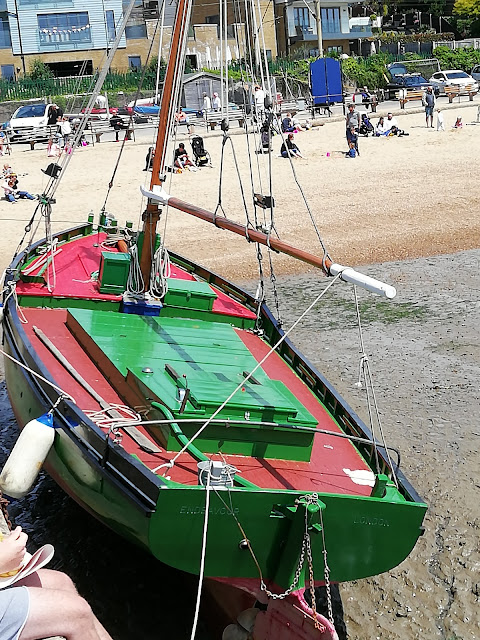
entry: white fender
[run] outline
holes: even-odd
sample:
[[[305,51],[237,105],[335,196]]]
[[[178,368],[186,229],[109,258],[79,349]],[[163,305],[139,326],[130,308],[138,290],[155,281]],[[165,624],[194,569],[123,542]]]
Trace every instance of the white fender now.
[[[257,608],[253,607],[243,611],[238,615],[237,620],[238,624],[250,633],[252,633],[255,625],[255,621],[258,614],[260,610]]]
[[[250,637],[250,635],[244,628],[237,624],[229,624],[224,630],[222,636],[222,640],[248,640]]]
[[[53,424],[53,415],[45,414],[31,421],[25,425],[10,454],[0,476],[0,486],[3,492],[12,498],[22,498],[30,491],[50,450],[55,438],[55,430]]]

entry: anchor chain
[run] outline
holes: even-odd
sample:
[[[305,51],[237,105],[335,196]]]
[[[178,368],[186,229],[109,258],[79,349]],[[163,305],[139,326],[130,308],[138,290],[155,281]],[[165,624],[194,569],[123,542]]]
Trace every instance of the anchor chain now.
[[[305,530],[302,542],[302,546],[297,566],[295,572],[293,580],[289,587],[282,594],[277,594],[269,591],[262,577],[260,585],[261,590],[265,592],[267,596],[275,600],[278,599],[284,599],[294,591],[298,584],[305,561],[305,555],[307,554],[309,558],[309,566],[312,577],[313,575],[313,565],[310,541],[310,535],[308,529],[308,505],[318,503],[318,493],[311,493],[295,500],[296,504],[303,502],[305,505]],[[312,602],[315,602],[315,597],[312,593],[313,598]]]

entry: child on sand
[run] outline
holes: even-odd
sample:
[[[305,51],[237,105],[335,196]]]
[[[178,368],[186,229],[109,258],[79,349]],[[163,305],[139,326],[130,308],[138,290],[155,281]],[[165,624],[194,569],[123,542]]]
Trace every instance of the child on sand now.
[[[461,129],[463,126],[462,119],[461,117],[457,117],[456,121],[453,127],[455,129]]]

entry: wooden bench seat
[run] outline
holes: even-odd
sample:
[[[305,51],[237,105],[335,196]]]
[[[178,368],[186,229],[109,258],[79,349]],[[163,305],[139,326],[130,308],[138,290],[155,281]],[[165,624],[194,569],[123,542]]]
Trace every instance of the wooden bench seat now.
[[[473,101],[474,96],[478,93],[478,89],[475,89],[473,85],[467,85],[463,87],[453,86],[445,86],[445,95],[448,97],[449,103],[452,103],[454,98],[458,96],[459,97],[462,95],[468,95],[470,101]]]
[[[89,126],[85,131],[87,133],[91,133],[92,137],[92,142],[100,143],[102,135],[105,133],[116,133],[115,129],[111,126],[108,120],[103,121],[90,121]],[[118,131],[120,139],[123,139],[123,135],[127,140],[131,140],[134,133],[133,127],[127,124],[127,128],[120,128]]]
[[[415,90],[401,89],[396,93],[396,97],[399,101],[401,109],[404,109],[407,102],[412,101],[422,100],[425,93],[423,89]]]

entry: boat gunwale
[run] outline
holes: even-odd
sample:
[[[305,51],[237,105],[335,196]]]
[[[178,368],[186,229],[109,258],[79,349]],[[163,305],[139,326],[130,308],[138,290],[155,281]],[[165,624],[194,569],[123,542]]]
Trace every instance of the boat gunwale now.
[[[330,412],[326,403],[315,390],[319,382],[335,401],[335,405],[343,408],[343,413],[353,423],[351,425],[342,421],[340,428],[348,435],[361,436],[373,442],[373,434],[348,403],[325,377],[287,337],[283,341],[278,352],[282,358],[300,378],[317,399]],[[188,268],[190,273],[196,274],[209,284],[216,286],[228,295],[239,294],[243,304],[252,310],[257,310],[257,303],[254,297],[244,289],[184,256],[170,251],[172,262]],[[7,305],[8,313],[5,317],[15,318],[14,323],[32,359],[37,367],[41,363],[40,371],[48,373],[44,377],[54,382],[40,358],[32,355],[35,350],[22,326],[13,300],[9,298]],[[285,333],[279,325],[266,303],[262,303],[260,311],[264,324],[265,338],[271,344],[276,343]],[[424,501],[398,467],[395,471],[401,493],[412,502],[424,504]],[[90,228],[92,236],[97,232],[91,223],[87,222],[54,234],[54,238],[65,238],[66,242],[73,241],[81,236],[71,234]],[[25,258],[45,243],[44,237],[19,253],[7,269],[6,276],[13,273]],[[104,434],[75,404],[68,402],[69,409],[76,414],[81,413],[82,417],[79,422],[88,425],[96,435]],[[142,466],[141,472],[151,480],[156,479],[157,488],[162,488],[165,483],[145,466],[135,460],[135,465]],[[354,445],[367,460],[372,457],[371,451],[372,445],[358,443]],[[384,447],[378,447],[377,451],[385,469],[393,471],[383,451]],[[317,384],[311,385],[305,375],[297,365],[300,363]],[[293,356],[290,361],[284,356],[289,351]],[[129,455],[120,446],[122,457]],[[265,321],[271,327],[271,331],[266,331]],[[338,422],[338,416],[331,414]],[[90,235],[84,232],[82,236]],[[298,361],[294,362],[295,357]]]

